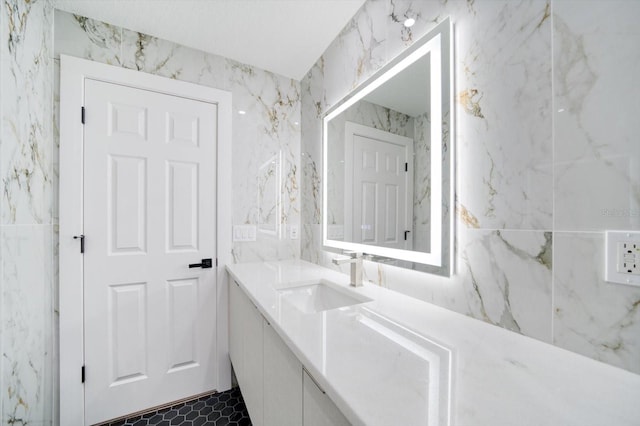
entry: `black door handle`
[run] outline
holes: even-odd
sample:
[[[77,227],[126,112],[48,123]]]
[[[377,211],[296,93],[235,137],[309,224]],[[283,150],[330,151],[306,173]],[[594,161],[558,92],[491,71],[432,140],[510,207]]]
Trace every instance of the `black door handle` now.
[[[200,267],[204,269],[212,268],[212,259],[210,258],[206,259],[202,259],[200,263],[193,264],[189,264],[189,268],[196,268]]]

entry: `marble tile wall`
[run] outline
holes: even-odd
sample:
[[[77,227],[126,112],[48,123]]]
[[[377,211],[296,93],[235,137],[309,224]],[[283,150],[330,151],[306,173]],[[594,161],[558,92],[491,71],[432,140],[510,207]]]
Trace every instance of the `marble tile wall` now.
[[[431,127],[429,113],[425,113],[414,117],[414,184],[413,207],[413,236],[419,235],[426,236],[423,238],[414,238],[413,243],[414,250],[428,252],[430,249],[431,221],[430,216],[431,202],[430,198],[431,190],[431,179],[430,175],[431,167],[430,159],[431,153],[430,128]]]
[[[640,124],[633,116],[639,89],[633,80],[640,61],[640,32],[634,22],[640,14],[640,3],[629,1],[532,0],[510,1],[368,0],[302,80],[302,258],[334,268],[330,261],[334,255],[321,249],[321,118],[324,111],[439,22],[450,16],[455,26],[456,210],[456,273],[449,279],[367,262],[365,275],[374,282],[487,322],[559,346],[640,374],[640,288],[605,283],[603,279],[604,229],[640,230],[640,145],[637,140]],[[407,16],[418,21],[410,30],[402,25]]]
[[[0,9],[0,131],[0,177],[1,181],[0,202],[0,424],[31,425],[51,424],[56,410],[54,401],[55,373],[54,339],[55,335],[53,246],[55,227],[53,216],[54,176],[52,165],[53,151],[52,123],[53,45],[53,9],[49,0],[16,1],[4,0]]]
[[[604,282],[604,230],[640,230],[640,123],[637,119],[637,100],[640,90],[635,83],[635,72],[640,66],[640,30],[635,22],[640,14],[640,1],[591,1],[585,3],[573,0],[555,1],[553,10],[554,116],[554,227],[556,238],[554,261],[554,343],[567,349],[640,373],[640,288]]]

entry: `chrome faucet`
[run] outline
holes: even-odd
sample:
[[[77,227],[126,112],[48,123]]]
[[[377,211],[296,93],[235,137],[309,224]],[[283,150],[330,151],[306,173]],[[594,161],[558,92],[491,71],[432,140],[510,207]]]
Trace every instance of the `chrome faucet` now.
[[[336,265],[340,265],[346,263],[351,263],[350,277],[351,279],[350,285],[356,287],[363,286],[362,278],[363,258],[362,253],[352,252],[345,251],[344,254],[350,256],[344,259],[340,259],[334,258],[332,262]]]

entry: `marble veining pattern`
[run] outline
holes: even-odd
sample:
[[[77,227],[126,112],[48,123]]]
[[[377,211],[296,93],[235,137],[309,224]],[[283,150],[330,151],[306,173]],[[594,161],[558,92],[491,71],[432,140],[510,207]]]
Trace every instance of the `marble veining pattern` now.
[[[227,59],[226,70],[233,94],[234,112],[233,141],[233,169],[237,171],[234,175],[234,193],[244,196],[234,198],[234,223],[258,225],[258,243],[235,243],[233,249],[234,259],[239,261],[284,259],[290,257],[299,257],[299,241],[288,239],[288,224],[300,225],[299,176],[300,150],[300,84],[292,80],[259,70]],[[265,185],[265,165],[268,161],[278,167],[274,172],[280,178],[270,181],[277,186]],[[272,229],[262,232],[266,225],[264,212],[273,212]],[[237,113],[244,110],[244,114]]]
[[[386,30],[384,24],[388,6],[387,0],[368,0],[352,20],[346,26],[325,52],[321,60],[325,60],[324,73],[326,97],[329,104],[333,104],[386,63]]]
[[[54,52],[55,59],[59,59],[59,55],[63,53],[72,56],[84,58],[98,62],[114,65],[121,66],[123,62],[122,55],[122,29],[96,20],[59,11],[55,11],[54,16],[54,31],[55,35]]]
[[[122,28],[122,39],[121,46],[123,67],[165,77],[218,88],[226,88],[225,79],[225,62],[223,58],[185,47],[175,43]]]
[[[626,1],[582,3],[570,0],[553,2],[554,56],[554,130],[555,134],[554,163],[554,229],[558,231],[554,256],[554,344],[636,373],[640,373],[640,342],[638,338],[640,319],[638,309],[640,297],[637,288],[603,282],[604,242],[603,231],[613,229],[640,230],[640,145],[636,142],[640,128],[631,104],[639,93],[632,70],[640,67],[640,52],[635,47],[640,40],[640,33],[635,22],[640,10],[640,3]],[[580,7],[583,13],[576,13],[576,7]]]
[[[560,230],[575,231],[601,231],[607,229],[640,230],[640,145],[637,140],[640,126],[636,116],[637,108],[630,106],[640,95],[633,70],[640,68],[640,53],[636,47],[640,41],[637,18],[640,14],[640,3],[627,1],[589,2],[589,13],[575,13],[576,7],[584,7],[581,2],[563,0],[554,4],[554,45],[559,47],[554,52],[555,75],[554,124],[556,135],[554,198],[556,208],[555,227]]]
[[[2,185],[0,200],[0,424],[37,425],[51,424],[54,417],[54,387],[53,270],[52,225],[55,211],[53,162],[52,107],[53,68],[52,53],[53,10],[50,0],[17,1],[4,0],[0,9],[0,170]]]
[[[545,16],[547,4],[541,1],[515,2],[496,1],[492,2],[476,2],[472,9],[460,9],[456,18],[456,112],[459,155],[457,159],[459,190],[457,195],[459,203],[477,219],[481,228],[496,229],[552,229],[552,176],[550,164],[552,159],[551,114],[550,110],[551,92],[550,21],[541,19]]]
[[[413,228],[414,236],[422,236],[419,238],[414,238],[414,250],[429,252],[431,218],[429,213],[431,208],[431,167],[430,122],[429,115],[426,113],[413,118],[413,124],[414,128],[413,132],[414,136],[414,185],[413,208]],[[448,201],[442,205],[448,205]]]
[[[365,271],[368,279],[380,285],[510,330],[551,343],[551,313],[552,236],[551,232],[469,230],[458,237],[458,273],[451,278],[425,275],[419,272],[366,262]]]
[[[2,256],[2,293],[0,311],[0,325],[2,332],[0,339],[2,371],[2,392],[0,396],[2,400],[2,415],[0,423],[12,425],[50,424],[52,420],[54,395],[53,315],[52,260],[52,234],[50,225],[2,226],[1,238]]]
[[[634,372],[640,375],[640,288],[631,286],[608,283],[603,280],[604,233],[569,233],[561,232],[556,234],[554,279],[554,343],[559,346]]]
[[[51,222],[52,209],[51,130],[51,110],[52,76],[51,47],[52,12],[49,2],[43,0],[31,2],[5,0],[3,6],[3,24],[1,29],[2,45],[1,50],[2,100],[2,143],[0,147],[0,169],[2,173],[1,224],[28,224],[35,223],[46,224]]]

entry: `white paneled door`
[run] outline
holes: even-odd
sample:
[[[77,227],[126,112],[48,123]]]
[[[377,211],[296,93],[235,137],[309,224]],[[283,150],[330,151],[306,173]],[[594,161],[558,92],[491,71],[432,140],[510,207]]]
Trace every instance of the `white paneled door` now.
[[[84,250],[85,404],[85,421],[89,425],[214,389],[216,382],[216,167],[217,105],[126,86],[87,79],[85,83],[84,168]],[[211,259],[214,268],[198,267],[204,259]]]
[[[352,216],[347,216],[345,231],[350,237],[349,241],[393,248],[412,249],[413,211],[413,139],[350,122],[347,122],[345,128],[345,150],[346,164],[352,164],[353,168],[345,170],[345,205]]]

